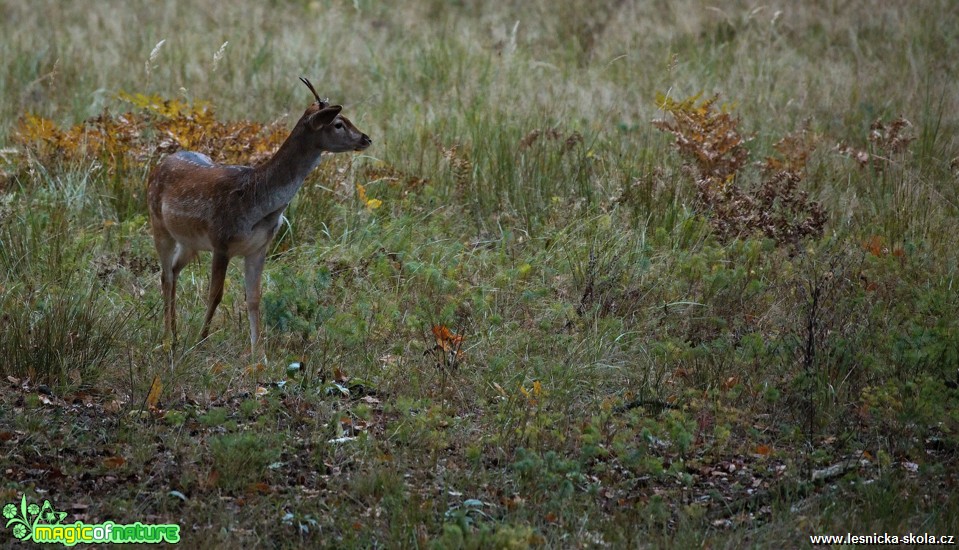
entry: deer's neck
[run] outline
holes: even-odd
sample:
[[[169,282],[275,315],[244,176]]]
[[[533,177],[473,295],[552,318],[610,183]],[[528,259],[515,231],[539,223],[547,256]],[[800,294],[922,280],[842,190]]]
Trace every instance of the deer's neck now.
[[[255,169],[252,175],[252,193],[248,194],[251,204],[254,219],[258,219],[283,208],[291,201],[302,185],[306,177],[320,161],[322,152],[299,139],[297,134],[300,129],[296,128],[273,157]]]

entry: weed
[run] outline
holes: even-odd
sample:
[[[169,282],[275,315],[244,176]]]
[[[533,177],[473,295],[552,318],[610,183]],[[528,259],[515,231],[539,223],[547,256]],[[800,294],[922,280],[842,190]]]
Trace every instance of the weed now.
[[[724,239],[742,238],[759,231],[780,244],[798,248],[801,239],[821,236],[826,219],[826,213],[820,204],[809,199],[806,193],[798,190],[808,154],[808,146],[793,136],[785,138],[776,145],[784,160],[767,159],[764,168],[775,171],[772,177],[763,180],[757,188],[743,190],[737,183],[748,157],[747,140],[738,132],[739,120],[732,117],[727,105],[715,110],[716,96],[699,102],[700,94],[678,102],[661,94],[657,99],[659,107],[673,117],[672,121],[655,120],[654,126],[677,137],[674,144],[680,153],[691,160],[690,170],[695,170],[698,203],[708,214],[716,232]]]
[[[279,459],[280,450],[268,441],[264,441],[265,436],[248,433],[231,433],[210,438],[210,450],[213,470],[211,476],[216,486],[221,487],[227,491],[237,491],[268,478],[267,466]]]

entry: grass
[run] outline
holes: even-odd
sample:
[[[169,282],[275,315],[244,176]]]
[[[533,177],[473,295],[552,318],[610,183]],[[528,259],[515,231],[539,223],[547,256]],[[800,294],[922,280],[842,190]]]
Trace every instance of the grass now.
[[[791,547],[816,534],[959,533],[957,491],[959,324],[957,320],[958,144],[959,9],[951,2],[747,5],[738,1],[715,10],[696,3],[507,2],[496,5],[418,0],[398,9],[372,2],[238,2],[220,6],[30,2],[0,2],[4,31],[0,44],[0,357],[0,457],[2,502],[49,500],[72,521],[178,523],[188,547],[228,544],[348,547]],[[292,203],[263,275],[267,364],[249,360],[241,266],[234,261],[210,339],[198,343],[209,271],[208,254],[183,272],[178,295],[181,346],[164,348],[158,270],[145,205],[145,178],[164,128],[155,116],[136,128],[142,155],[122,143],[95,156],[83,144],[25,141],[18,134],[28,113],[65,130],[94,116],[146,112],[120,92],[212,105],[222,134],[203,136],[242,152],[225,123],[291,126],[311,99],[296,76],[305,75],[375,142],[365,154],[325,159]],[[720,127],[737,133],[746,156],[718,158],[729,180],[702,178],[703,163],[650,122],[676,116],[657,107],[657,93],[678,102],[702,92],[731,115]],[[795,195],[769,185],[784,227],[802,216],[804,200],[817,202],[826,215],[821,228],[793,241],[763,232],[748,206],[771,180],[759,165],[790,152],[803,156]],[[807,128],[786,153],[776,143]]]

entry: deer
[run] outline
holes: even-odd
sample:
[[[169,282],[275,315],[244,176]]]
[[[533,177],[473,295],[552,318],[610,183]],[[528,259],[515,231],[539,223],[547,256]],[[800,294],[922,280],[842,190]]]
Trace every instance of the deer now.
[[[205,154],[192,151],[179,151],[165,157],[148,175],[147,196],[151,229],[161,266],[161,286],[164,308],[164,337],[170,336],[176,345],[176,290],[178,275],[202,251],[212,251],[212,268],[206,312],[200,339],[208,338],[212,318],[222,298],[226,273],[231,257],[244,256],[245,297],[250,330],[251,354],[256,352],[260,337],[261,280],[267,254],[273,239],[286,221],[283,214],[311,171],[319,164],[324,153],[336,153],[366,150],[373,141],[341,114],[342,107],[321,99],[309,79],[299,77],[316,98],[299,119],[287,138],[271,158],[257,166],[218,164]]]

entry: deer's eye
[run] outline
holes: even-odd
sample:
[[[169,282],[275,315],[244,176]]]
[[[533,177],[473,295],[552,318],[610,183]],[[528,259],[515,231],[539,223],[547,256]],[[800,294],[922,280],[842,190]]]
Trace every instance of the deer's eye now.
[[[337,129],[341,129],[343,128],[343,124],[340,122],[338,122],[333,126]]]

